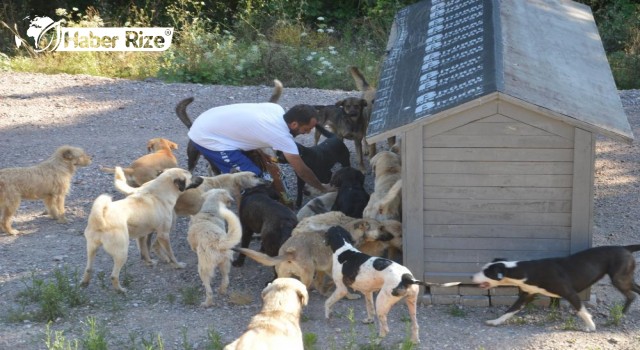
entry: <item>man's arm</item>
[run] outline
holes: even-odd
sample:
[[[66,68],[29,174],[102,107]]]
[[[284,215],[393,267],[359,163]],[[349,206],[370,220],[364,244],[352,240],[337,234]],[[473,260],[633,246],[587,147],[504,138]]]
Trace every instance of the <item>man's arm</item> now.
[[[304,162],[300,156],[283,152],[284,156],[288,162],[294,170],[297,175],[301,178],[308,184],[322,192],[328,192],[335,191],[332,186],[325,185],[321,183],[313,172]]]

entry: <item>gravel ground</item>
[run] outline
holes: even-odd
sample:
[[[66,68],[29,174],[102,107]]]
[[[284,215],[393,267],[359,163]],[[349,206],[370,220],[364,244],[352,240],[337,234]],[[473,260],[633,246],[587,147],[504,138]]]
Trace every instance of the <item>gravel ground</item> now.
[[[177,155],[181,167],[186,167],[186,129],[174,114],[175,104],[183,98],[194,95],[195,101],[188,110],[192,118],[211,106],[240,102],[266,101],[271,93],[271,86],[237,87],[191,84],[168,84],[152,80],[145,82],[83,76],[1,73],[0,78],[0,163],[0,168],[32,165],[47,158],[61,144],[80,146],[93,156],[93,164],[76,172],[66,204],[69,223],[59,224],[41,215],[44,206],[38,201],[23,201],[14,224],[23,233],[16,237],[0,234],[0,349],[45,349],[45,324],[32,321],[10,323],[6,316],[21,311],[16,297],[32,274],[44,279],[53,278],[53,271],[65,267],[82,271],[85,263],[85,241],[82,235],[92,201],[102,192],[121,197],[113,188],[111,176],[98,170],[99,166],[125,165],[145,153],[146,140],[155,137],[169,138],[180,145]],[[67,310],[66,315],[50,325],[53,330],[62,331],[67,339],[79,338],[86,334],[88,316],[93,316],[106,330],[110,349],[140,348],[160,335],[166,349],[204,349],[209,342],[206,335],[212,330],[220,334],[222,343],[227,343],[239,336],[250,319],[261,307],[260,292],[273,273],[249,259],[243,268],[232,268],[230,291],[250,296],[252,302],[241,306],[224,297],[217,300],[215,307],[206,310],[197,306],[204,295],[196,268],[196,257],[186,242],[187,218],[181,218],[172,242],[177,258],[187,263],[187,269],[176,270],[161,262],[153,269],[139,262],[135,243],[130,245],[130,258],[123,273],[130,282],[127,296],[116,295],[97,275],[111,273],[112,259],[102,251],[98,254],[93,282],[86,290],[90,304]],[[590,307],[598,327],[596,334],[568,329],[573,324],[581,328],[581,321],[565,308],[557,315],[544,308],[532,308],[502,327],[487,327],[482,322],[504,312],[504,308],[482,308],[420,305],[418,314],[422,343],[418,349],[640,349],[640,303],[635,303],[619,325],[611,325],[610,307],[623,299],[606,278],[592,288],[597,303]],[[640,148],[598,137],[595,182],[594,245],[640,243],[639,201],[640,177]],[[317,334],[317,349],[346,349],[350,343],[369,344],[372,330],[358,321],[365,317],[364,301],[340,301],[330,322],[323,318],[323,297],[312,291],[302,322],[303,332]],[[298,103],[330,104],[346,96],[358,96],[357,92],[285,88],[280,103],[286,108]],[[391,333],[382,343],[382,348],[394,349],[405,337],[406,306],[398,303],[389,316]],[[636,136],[640,134],[640,91],[621,91],[620,95]],[[187,291],[196,289],[197,305],[186,305]],[[304,144],[311,144],[312,136],[298,137]],[[353,310],[356,321],[352,325],[348,318],[349,310]],[[203,161],[195,172],[206,174]],[[287,172],[291,188],[293,184],[290,168]],[[367,174],[369,190],[373,181]]]

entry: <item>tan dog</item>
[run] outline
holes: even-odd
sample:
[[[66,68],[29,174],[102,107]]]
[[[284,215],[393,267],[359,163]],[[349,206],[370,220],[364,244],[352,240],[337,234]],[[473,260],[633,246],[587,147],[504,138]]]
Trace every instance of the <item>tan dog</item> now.
[[[377,154],[369,160],[375,177],[374,184],[374,192],[370,195],[370,199],[363,212],[363,217],[381,220],[391,219],[401,221],[401,194],[402,186],[401,163],[400,156],[395,153],[388,151],[384,151]]]
[[[127,292],[119,283],[119,272],[127,260],[129,239],[137,239],[141,255],[146,263],[150,265],[156,264],[150,259],[146,240],[148,235],[153,232],[157,232],[157,239],[161,247],[176,268],[184,268],[185,264],[177,261],[174,255],[170,244],[169,235],[173,219],[173,210],[179,194],[189,188],[198,186],[203,180],[199,177],[193,177],[188,171],[176,168],[166,170],[156,178],[146,183],[125,198],[114,202],[109,195],[103,194],[94,201],[84,234],[87,242],[87,263],[82,282],[82,286],[87,286],[90,281],[93,264],[98,248],[102,245],[106,252],[110,254],[114,260],[114,265],[111,277],[113,287],[120,292]]]
[[[20,232],[12,228],[12,220],[18,209],[22,199],[42,199],[45,205],[47,214],[60,223],[66,223],[64,203],[69,190],[71,179],[77,168],[91,164],[91,157],[80,148],[65,145],[58,148],[51,157],[39,164],[29,167],[21,167],[0,169],[0,203],[1,229],[8,234],[16,235]]]
[[[213,305],[213,294],[211,286],[211,280],[214,276],[216,267],[220,270],[222,280],[219,289],[219,294],[226,294],[229,283],[229,275],[233,253],[230,249],[239,243],[242,235],[242,228],[239,218],[227,207],[234,201],[226,189],[211,189],[203,195],[204,202],[199,212],[191,218],[187,239],[192,250],[198,254],[198,272],[206,291],[206,299],[200,306],[208,307]]]
[[[305,286],[298,280],[291,278],[277,278],[262,291],[263,306],[261,312],[252,318],[244,334],[223,349],[228,350],[278,349],[295,350],[300,350],[304,349],[302,333],[300,326],[300,318],[303,307],[307,305],[309,297]]]
[[[148,141],[147,146],[148,152],[154,152],[140,157],[136,160],[128,167],[122,168],[127,178],[127,182],[132,186],[139,186],[157,177],[163,170],[177,167],[177,161],[172,151],[179,148],[177,144],[169,140],[162,138],[154,138]],[[115,169],[111,168],[101,167],[99,170],[110,173],[114,173]]]
[[[248,171],[234,173],[217,175],[212,177],[203,177],[203,183],[197,188],[187,190],[179,196],[175,206],[175,211],[177,215],[182,216],[194,215],[198,213],[204,201],[203,194],[212,189],[219,188],[226,189],[239,204],[240,192],[245,189],[254,187],[258,185],[267,183],[265,180],[257,176],[252,172]]]
[[[332,258],[332,252],[326,244],[323,235],[326,230],[332,226],[339,225],[348,231],[359,246],[367,236],[368,247],[379,249],[373,241],[380,235],[381,223],[371,219],[355,219],[338,212],[331,212],[304,219],[296,228],[289,239],[280,248],[278,256],[273,257],[247,248],[235,248],[234,250],[246,255],[260,263],[266,266],[275,266],[277,277],[290,277],[295,276],[299,277],[302,283],[309,288],[313,285],[322,295],[329,296],[325,282],[325,276],[331,276]],[[321,216],[323,220],[309,220],[317,217]],[[338,213],[342,215],[333,214]]]
[[[349,69],[352,76],[357,87],[362,93],[361,98],[366,101],[366,105],[363,109],[363,115],[366,122],[366,126],[368,127],[373,109],[373,105],[375,101],[376,89],[369,84],[362,73],[360,72],[358,68],[351,66]],[[368,145],[365,138],[363,140],[365,144],[365,149],[370,157],[373,157],[376,153],[376,145],[374,144]],[[389,147],[394,146],[396,140],[395,136],[387,138],[387,140]]]

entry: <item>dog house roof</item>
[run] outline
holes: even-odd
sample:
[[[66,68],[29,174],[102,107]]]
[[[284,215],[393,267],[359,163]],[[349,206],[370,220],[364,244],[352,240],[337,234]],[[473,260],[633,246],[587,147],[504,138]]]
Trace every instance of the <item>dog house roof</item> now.
[[[633,134],[623,109],[593,17],[589,7],[572,1],[554,0],[504,1],[496,0],[459,0],[455,1],[433,0],[424,1],[402,9],[396,15],[387,46],[387,55],[382,69],[367,138],[374,142],[412,127],[417,123],[426,123],[439,119],[451,108],[492,96],[506,95],[539,112],[573,125],[623,141],[632,142]]]

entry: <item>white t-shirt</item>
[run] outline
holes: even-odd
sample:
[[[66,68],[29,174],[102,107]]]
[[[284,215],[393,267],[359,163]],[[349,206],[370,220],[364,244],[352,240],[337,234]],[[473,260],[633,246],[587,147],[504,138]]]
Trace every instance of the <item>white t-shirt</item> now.
[[[251,150],[268,147],[290,154],[298,154],[298,149],[287,125],[283,118],[284,110],[280,105],[272,103],[241,103],[221,106],[209,109],[196,118],[188,134],[189,138],[197,144],[205,148],[215,151],[242,150]]]

